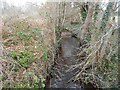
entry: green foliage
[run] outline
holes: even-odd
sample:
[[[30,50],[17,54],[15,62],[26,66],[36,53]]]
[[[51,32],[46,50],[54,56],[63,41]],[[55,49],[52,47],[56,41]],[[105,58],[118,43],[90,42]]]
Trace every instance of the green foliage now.
[[[117,82],[118,70],[118,66],[117,59],[116,61],[114,56],[114,60],[112,57],[113,60],[104,59],[104,61],[102,63],[102,70],[98,71],[97,70],[98,73],[96,74],[100,76],[101,78],[102,76],[103,81],[106,82],[110,82],[107,84],[105,84],[109,86],[109,88],[117,88],[118,87],[117,84],[118,86]],[[106,87],[106,86],[105,85],[105,87]]]
[[[25,33],[21,31],[19,32],[17,32],[18,37],[22,40],[30,40],[30,36]]]
[[[97,4],[95,8],[94,19],[94,21],[96,21],[98,13],[99,8],[99,4]]]
[[[47,57],[47,47],[44,47],[42,55],[42,60],[44,61],[48,60]]]
[[[87,14],[84,10],[81,14],[82,14],[82,18],[83,22],[84,22],[87,16]]]
[[[27,73],[29,75],[26,75],[32,77],[32,83],[34,84],[28,86],[31,88],[39,88],[44,89],[45,85],[45,80],[43,76],[41,75],[37,76],[34,74],[35,73],[31,71]],[[31,82],[30,80],[29,82]]]
[[[110,13],[111,8],[112,10],[113,2],[109,2],[104,14],[102,18],[100,29],[101,30],[103,31],[105,28],[109,19]]]
[[[16,60],[17,60],[18,63],[24,67],[26,67],[30,66],[30,64],[34,61],[34,57],[33,53],[27,50],[24,50],[19,52],[17,51],[12,51],[9,53],[12,58]]]
[[[39,54],[40,48],[40,47],[44,47],[43,50],[42,61],[47,60],[47,47],[44,46],[43,35],[42,37],[43,33],[43,32],[40,28],[36,28],[29,26],[27,22],[25,21],[27,20],[24,20],[16,22],[14,24],[15,31],[12,36],[12,38],[10,42],[7,42],[11,45],[13,43],[15,43],[14,45],[20,46],[19,45],[19,44],[25,47],[22,47],[22,50],[14,50],[9,52],[9,55],[15,60],[23,67],[27,69],[32,67],[30,67],[34,61],[35,63],[37,58],[37,56],[35,56],[35,54]],[[23,78],[25,79],[17,83],[13,82],[15,81],[11,82],[6,82],[6,84],[4,84],[4,87],[17,88],[30,88],[28,89],[35,88],[39,88],[43,89],[45,86],[45,79],[42,77],[42,74],[40,74],[41,76],[35,75],[34,72],[31,71],[25,76],[30,77],[28,76],[32,77],[32,85],[28,85],[30,84],[28,79],[25,77]],[[15,65],[15,68],[12,70],[16,73],[20,72],[19,71],[16,67]],[[39,67],[34,67],[34,68],[38,68]],[[31,47],[34,46],[36,47]],[[33,67],[31,68],[33,69]],[[17,42],[17,45],[16,43]]]
[[[87,43],[90,43],[91,39],[91,35],[89,34],[87,35],[86,36],[84,41]]]
[[[31,64],[34,59],[34,57],[33,53],[26,50],[22,51],[21,50],[19,57],[21,57],[19,61],[19,62],[23,67],[27,67]]]
[[[4,84],[4,87],[7,88],[26,88],[28,87],[24,84],[18,83],[12,83],[14,82],[10,83],[12,82],[8,82]]]
[[[16,50],[14,51],[9,52],[9,55],[14,59],[18,59],[19,58],[17,54],[17,51]]]
[[[30,31],[30,36],[33,37],[33,38],[41,43],[43,43],[43,38],[42,37],[43,31],[41,29],[37,28],[31,28]]]
[[[28,85],[20,83],[13,83],[13,85],[11,85],[11,88],[30,88]]]
[[[81,11],[82,21],[84,22],[87,16],[88,10],[88,5],[82,5],[81,7]]]
[[[40,44],[43,44],[43,40],[42,35],[43,32],[38,28],[30,28],[26,30],[22,30],[16,31],[16,36],[20,38],[20,40],[24,41],[27,45],[33,44],[35,40],[36,41]],[[32,38],[34,39],[31,39]]]
[[[41,89],[45,88],[45,80],[42,75],[41,77],[40,75],[40,88],[43,88]]]

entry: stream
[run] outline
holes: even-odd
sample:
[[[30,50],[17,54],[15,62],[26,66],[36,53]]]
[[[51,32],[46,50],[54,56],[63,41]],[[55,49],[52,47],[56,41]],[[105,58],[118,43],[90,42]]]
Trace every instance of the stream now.
[[[78,71],[80,70],[76,69],[72,71],[68,71],[68,69],[72,66],[70,65],[74,65],[78,63],[77,59],[78,57],[76,56],[78,51],[78,49],[80,46],[79,42],[80,42],[77,38],[73,37],[70,37],[66,38],[62,38],[61,43],[61,54],[57,57],[54,68],[54,74],[52,78],[50,78],[49,86],[48,84],[46,87],[47,88],[69,88],[69,90],[73,89],[76,90],[97,90],[91,85],[93,84],[86,84],[88,85],[81,83],[83,82],[78,81],[80,82],[74,82],[73,78],[75,75],[77,71]]]

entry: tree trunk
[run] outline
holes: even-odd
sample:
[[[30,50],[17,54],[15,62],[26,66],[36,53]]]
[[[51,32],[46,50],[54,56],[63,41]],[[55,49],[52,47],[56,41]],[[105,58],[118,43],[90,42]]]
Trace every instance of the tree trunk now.
[[[90,25],[91,27],[92,22],[92,18],[94,10],[94,4],[90,4],[88,11],[88,12],[85,22],[82,27],[82,33],[80,34],[81,36],[80,35],[81,39],[82,40],[83,40],[85,35],[86,35],[89,30]]]

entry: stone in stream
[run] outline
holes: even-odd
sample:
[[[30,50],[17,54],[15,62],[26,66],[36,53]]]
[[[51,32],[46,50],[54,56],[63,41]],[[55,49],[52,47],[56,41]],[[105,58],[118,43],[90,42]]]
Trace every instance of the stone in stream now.
[[[71,57],[75,57],[77,53],[77,51],[79,47],[79,43],[80,43],[78,39],[74,37],[72,37],[72,33],[70,32],[62,32],[61,35],[62,38],[61,43],[61,49],[62,57],[64,58]]]

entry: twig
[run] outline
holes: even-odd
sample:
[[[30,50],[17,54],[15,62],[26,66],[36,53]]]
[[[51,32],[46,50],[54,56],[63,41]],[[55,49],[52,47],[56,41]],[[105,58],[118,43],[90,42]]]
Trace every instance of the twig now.
[[[87,67],[89,63],[90,65],[90,61],[91,60],[87,61],[91,55],[95,53],[102,47],[104,40],[104,39],[108,34],[109,36],[109,33],[113,32],[111,31],[115,29],[111,28],[111,30],[109,30],[105,35],[104,34],[102,38],[101,36],[101,39],[97,42],[101,42],[98,48],[94,53],[94,51],[90,54],[89,55],[86,59],[85,62],[86,62],[81,71],[76,75],[75,79],[76,81],[78,77]],[[80,66],[79,64],[78,67]]]

